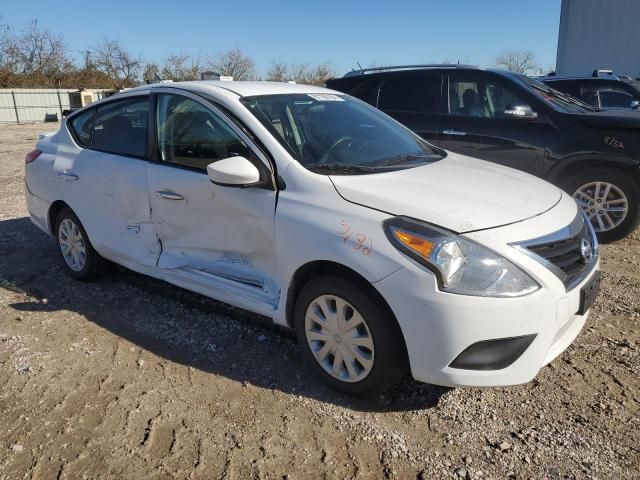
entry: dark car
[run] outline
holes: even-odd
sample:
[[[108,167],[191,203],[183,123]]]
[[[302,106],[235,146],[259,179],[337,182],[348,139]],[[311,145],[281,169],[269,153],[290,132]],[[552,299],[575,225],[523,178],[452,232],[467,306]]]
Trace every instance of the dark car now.
[[[612,241],[624,237],[638,224],[640,197],[640,116],[634,111],[597,112],[589,105],[555,90],[536,80],[516,73],[458,65],[390,67],[359,70],[326,82],[328,87],[353,95],[377,107],[407,126],[431,143],[445,149],[523,170],[548,180],[569,192],[591,219],[601,241]]]
[[[640,106],[640,92],[634,82],[611,75],[603,77],[562,77],[550,76],[537,78],[542,82],[551,87],[581,100],[598,110],[610,110],[627,109],[638,110]]]

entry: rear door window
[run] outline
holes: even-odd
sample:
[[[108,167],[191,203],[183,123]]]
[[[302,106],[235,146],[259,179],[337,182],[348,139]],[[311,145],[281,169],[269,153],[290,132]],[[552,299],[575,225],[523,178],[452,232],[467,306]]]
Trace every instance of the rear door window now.
[[[87,147],[91,147],[91,142],[95,109],[92,108],[73,117],[69,122],[76,141],[82,146]]]
[[[147,97],[135,97],[107,103],[97,108],[93,131],[93,148],[99,150],[115,154],[139,157],[145,157],[147,138],[148,108],[149,102]]]
[[[418,77],[409,77],[391,78],[384,81],[379,93],[378,108],[384,111],[409,112],[420,113],[437,113],[441,91],[441,76],[420,76]]]

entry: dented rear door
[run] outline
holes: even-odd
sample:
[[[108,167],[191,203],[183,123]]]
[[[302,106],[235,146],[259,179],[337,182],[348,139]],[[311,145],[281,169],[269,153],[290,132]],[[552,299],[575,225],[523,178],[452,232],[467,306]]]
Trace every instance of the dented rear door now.
[[[132,267],[136,265],[155,266],[160,253],[160,246],[151,221],[150,208],[147,186],[146,148],[148,107],[148,95],[125,96],[115,100],[106,102],[75,117],[70,118],[70,129],[62,128],[60,134],[65,137],[59,142],[53,169],[54,197],[66,202],[78,216],[88,234],[93,245],[100,254],[114,261]],[[75,118],[84,115],[90,116],[82,139],[73,128]]]

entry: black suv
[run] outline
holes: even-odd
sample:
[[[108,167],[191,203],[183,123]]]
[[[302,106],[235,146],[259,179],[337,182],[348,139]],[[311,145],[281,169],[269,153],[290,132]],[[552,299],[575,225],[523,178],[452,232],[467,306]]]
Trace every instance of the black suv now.
[[[551,87],[581,100],[598,110],[606,110],[629,109],[638,110],[640,106],[640,91],[636,87],[637,83],[619,78],[612,75],[603,77],[560,77],[554,76],[540,77],[536,78]]]
[[[370,103],[401,122],[431,143],[444,149],[520,169],[551,181],[571,194],[591,219],[601,241],[612,241],[624,237],[637,225],[640,199],[640,115],[636,112],[609,111],[599,112],[579,100],[550,88],[537,80],[516,73],[459,65],[431,65],[375,68],[350,72],[342,78],[327,80],[327,87],[347,93]]]

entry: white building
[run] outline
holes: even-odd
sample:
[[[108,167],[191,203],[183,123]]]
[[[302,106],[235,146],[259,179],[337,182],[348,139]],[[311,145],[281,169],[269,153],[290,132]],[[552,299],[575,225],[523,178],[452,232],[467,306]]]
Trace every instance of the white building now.
[[[15,88],[17,89],[0,89],[0,123],[15,123],[38,122],[62,118],[62,112],[66,109],[78,108],[105,97],[111,91],[103,89],[88,89],[84,90],[74,89],[30,89]]]
[[[590,75],[596,69],[612,69],[614,74],[628,75],[633,78],[640,77],[640,55],[638,51],[640,44],[640,0],[562,0],[556,69],[557,75]]]

